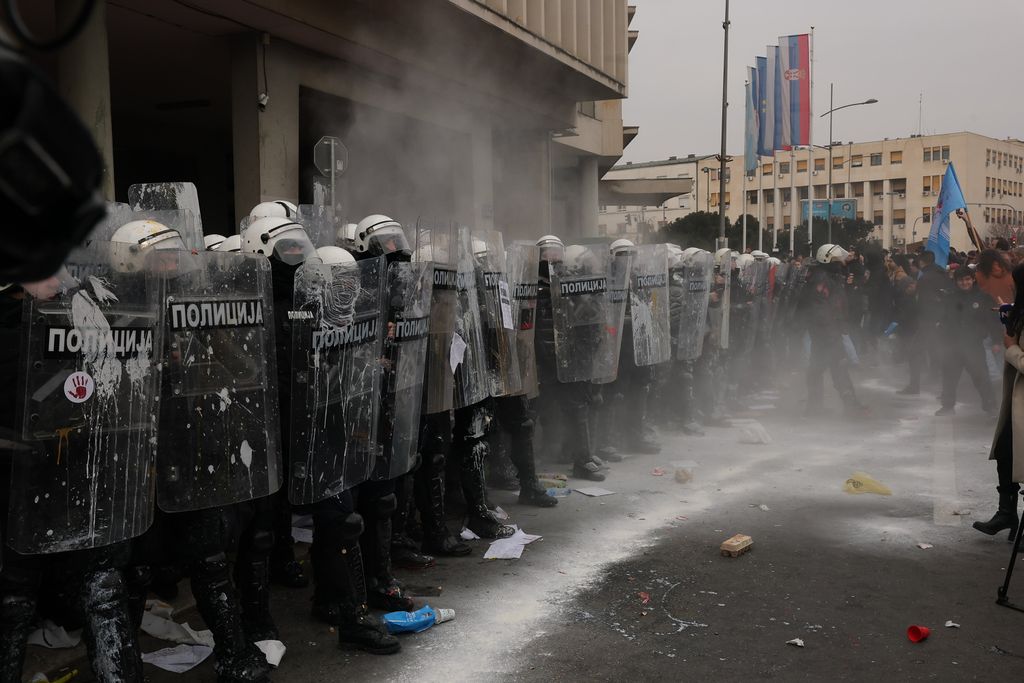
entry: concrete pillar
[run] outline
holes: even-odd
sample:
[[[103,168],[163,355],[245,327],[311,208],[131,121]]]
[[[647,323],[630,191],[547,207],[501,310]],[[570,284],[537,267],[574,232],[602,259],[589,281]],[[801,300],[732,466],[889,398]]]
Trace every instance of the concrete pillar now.
[[[580,158],[579,163],[579,228],[578,235],[583,236],[595,236],[597,231],[599,206],[598,191],[598,162],[596,157],[587,155]]]
[[[232,88],[232,136],[236,224],[258,203],[269,200],[284,199],[295,202],[299,196],[299,79],[294,75],[286,46],[281,45],[267,64],[267,75],[271,97],[265,109],[261,111],[256,100],[263,91],[261,51],[261,35],[243,34],[232,39],[231,50]]]
[[[773,247],[777,246],[781,249],[788,248],[788,236],[784,235],[783,205],[781,188],[776,187],[771,190],[774,198],[773,213],[775,227],[772,234],[778,234],[778,245],[772,244]]]
[[[112,140],[109,61],[106,22],[106,3],[100,1],[95,6],[89,19],[80,35],[57,53],[57,75],[58,91],[80,118],[91,133],[103,161],[102,192],[107,201],[114,201],[114,174]],[[80,0],[56,0],[55,5],[56,26],[59,33],[63,33],[79,14],[82,4]]]

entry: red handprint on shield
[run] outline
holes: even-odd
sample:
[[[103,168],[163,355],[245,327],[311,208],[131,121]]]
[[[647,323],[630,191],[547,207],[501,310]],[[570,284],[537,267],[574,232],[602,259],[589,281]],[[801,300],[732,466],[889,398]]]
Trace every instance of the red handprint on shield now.
[[[87,373],[81,372],[74,372],[66,380],[64,384],[64,389],[69,401],[76,403],[81,403],[87,400],[92,396],[94,389],[94,384],[92,379]]]

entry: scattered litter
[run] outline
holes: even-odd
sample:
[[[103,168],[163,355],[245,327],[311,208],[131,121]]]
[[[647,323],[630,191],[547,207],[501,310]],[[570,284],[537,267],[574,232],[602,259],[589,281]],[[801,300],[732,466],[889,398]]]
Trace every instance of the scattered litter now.
[[[42,628],[34,630],[28,637],[28,644],[54,649],[75,648],[81,641],[81,629],[74,630],[69,633],[65,628],[47,619],[43,623]]]
[[[68,683],[75,678],[77,678],[80,673],[78,669],[72,669],[68,672],[65,668],[66,673],[57,677],[58,678],[50,679],[45,673],[39,672],[35,673],[30,679],[30,683]]]
[[[688,517],[684,516],[676,516],[675,518],[676,520],[687,521],[688,519]]]
[[[920,542],[916,544],[918,548],[922,549],[923,550],[931,549],[934,547],[932,544]]]
[[[141,661],[173,673],[185,673],[199,665],[212,654],[213,648],[207,645],[191,644],[180,644],[175,647],[162,649],[151,653],[143,653]]]
[[[264,640],[255,642],[256,646],[262,651],[267,661],[270,665],[275,667],[279,666],[280,662],[284,655],[287,649],[283,642],[279,640]]]
[[[679,483],[685,484],[693,481],[695,477],[695,473],[698,463],[692,460],[672,462],[672,466],[675,468],[674,475],[675,480]]]
[[[914,643],[918,643],[927,639],[930,634],[930,630],[927,626],[912,625],[907,628],[907,636],[910,641]]]
[[[773,442],[772,438],[764,427],[758,422],[752,422],[749,424],[742,426],[739,438],[739,443],[750,444],[761,444],[765,445]]]
[[[764,504],[760,504],[759,506],[758,504],[758,508],[763,511],[770,511],[770,509],[768,505]]]
[[[802,648],[805,646],[804,641],[800,638],[795,638],[786,642],[787,645],[791,645]]]
[[[873,478],[868,474],[861,472],[855,472],[852,476],[845,481],[843,490],[848,493],[857,494],[872,493],[887,496],[892,495],[891,489]]]
[[[537,474],[538,482],[543,488],[568,488],[568,479],[565,474],[555,473]]]
[[[519,559],[526,545],[542,538],[540,535],[532,535],[524,533],[521,529],[516,528],[515,533],[511,537],[503,539],[498,539],[492,542],[484,555],[484,559]]]
[[[750,550],[753,543],[752,537],[742,534],[737,534],[724,541],[719,548],[723,556],[730,556],[734,558]]]
[[[510,515],[499,506],[498,505],[492,512],[497,519],[502,521],[506,521],[510,519]]]
[[[969,509],[958,509],[951,511],[951,514],[955,516],[968,516],[972,514],[972,511]]]
[[[657,467],[651,471],[651,476],[665,476],[666,472],[665,468]]]
[[[393,612],[383,615],[382,620],[389,633],[393,634],[400,633],[416,633],[421,632],[437,624],[455,619],[455,609],[435,609],[426,605],[415,612]]]
[[[465,527],[460,531],[460,536],[461,540],[467,541],[474,540],[480,540],[480,536],[479,536],[474,532]]]
[[[598,487],[587,487],[583,488],[574,488],[576,492],[589,497],[598,497],[615,494],[617,492]]]
[[[645,605],[650,602],[650,597],[649,593],[645,592],[638,592],[638,596],[641,600],[641,604]]]
[[[945,621],[945,627],[950,628],[960,628],[960,624],[954,622],[950,620]]]
[[[292,527],[292,536],[295,541],[301,543],[312,544],[313,540],[313,530],[309,528],[296,527]]]
[[[159,600],[154,600],[153,599],[145,601],[145,611],[155,616],[167,619],[172,619],[173,617],[174,609],[172,605]]]
[[[546,494],[553,497],[558,498],[568,497],[572,493],[572,489],[563,486],[561,487],[548,487],[546,490]]]
[[[146,633],[154,637],[176,643],[187,645],[204,645],[212,648],[214,644],[213,636],[210,630],[195,631],[186,623],[178,623],[147,612],[143,614],[141,629]]]

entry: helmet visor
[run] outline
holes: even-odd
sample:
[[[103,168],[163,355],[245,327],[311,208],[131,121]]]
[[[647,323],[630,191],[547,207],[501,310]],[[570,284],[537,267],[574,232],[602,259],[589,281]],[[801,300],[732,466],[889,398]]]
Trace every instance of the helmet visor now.
[[[367,237],[367,249],[370,254],[377,256],[398,253],[411,254],[410,246],[402,229],[396,226],[392,225],[382,227],[369,233]]]

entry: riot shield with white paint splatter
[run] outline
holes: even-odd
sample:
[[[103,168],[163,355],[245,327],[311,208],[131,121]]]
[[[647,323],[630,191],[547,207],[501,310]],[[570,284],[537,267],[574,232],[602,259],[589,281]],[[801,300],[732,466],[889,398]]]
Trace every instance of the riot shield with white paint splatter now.
[[[677,347],[676,358],[684,361],[695,360],[700,357],[707,328],[709,296],[714,268],[714,256],[705,250],[695,250],[683,254],[682,259],[683,278],[678,325],[676,332]]]
[[[618,365],[621,358],[621,348],[626,309],[629,302],[629,287],[634,250],[621,250],[611,256],[608,291],[609,303],[609,318],[604,333],[611,339],[612,355],[615,361],[608,375],[594,380],[595,384],[605,384],[615,381],[618,375]]]
[[[234,504],[272,494],[281,487],[281,454],[278,424],[278,402],[270,266],[266,258],[250,254],[211,252],[177,252],[180,269],[161,271],[161,295],[165,342],[163,361],[157,479],[157,500],[161,510],[176,512]]]
[[[138,536],[151,526],[154,512],[154,473],[157,453],[156,402],[160,385],[159,350],[162,346],[157,287],[151,271],[137,268],[125,273],[124,263],[139,263],[130,256],[128,246],[97,241],[71,253],[59,276],[26,287],[23,321],[24,364],[21,379],[21,436],[30,449],[13,454],[8,525],[5,530],[8,544],[22,554],[44,554],[106,546]]]
[[[293,354],[291,394],[289,498],[294,504],[310,504],[338,494],[365,481],[370,477],[380,448],[377,437],[379,415],[382,338],[381,278],[386,264],[382,257],[349,264],[326,265],[320,262],[306,262],[296,272],[291,318]]]
[[[452,366],[452,356],[457,305],[456,286],[457,282],[456,259],[456,247],[450,224],[431,220],[421,220],[417,222],[416,244],[413,259],[415,263],[429,264],[433,277],[426,362],[424,368],[424,402],[422,413],[433,414],[451,411],[454,399],[454,370]]]
[[[473,255],[476,266],[478,297],[485,348],[485,358],[491,397],[518,395],[522,393],[522,377],[520,373],[514,312],[506,264],[506,255],[501,233],[496,231],[473,232]]]
[[[630,304],[634,358],[636,365],[641,367],[663,363],[672,358],[669,300],[668,267],[668,251],[665,244],[639,246],[633,259],[630,286]]]
[[[420,421],[423,399],[424,364],[426,360],[430,325],[434,264],[395,262],[388,267],[384,295],[386,318],[384,342],[380,422],[378,434],[381,450],[374,469],[373,478],[377,480],[388,480],[405,474],[412,468],[419,443]]]
[[[535,398],[539,393],[539,388],[535,347],[535,331],[538,285],[539,249],[533,241],[513,241],[506,250],[506,264],[516,331],[516,351],[522,386],[522,391],[528,398]]]
[[[558,381],[563,382],[588,382],[608,376],[614,371],[616,361],[611,337],[604,333],[609,317],[608,281],[610,270],[610,254],[606,244],[572,245],[566,247],[563,261],[551,265],[551,293]]]
[[[461,408],[476,404],[489,397],[491,393],[490,375],[487,363],[487,347],[484,337],[484,330],[481,318],[480,291],[477,285],[477,273],[470,230],[461,226],[456,233],[456,298],[455,337],[452,348],[451,361],[454,371],[454,408]]]

